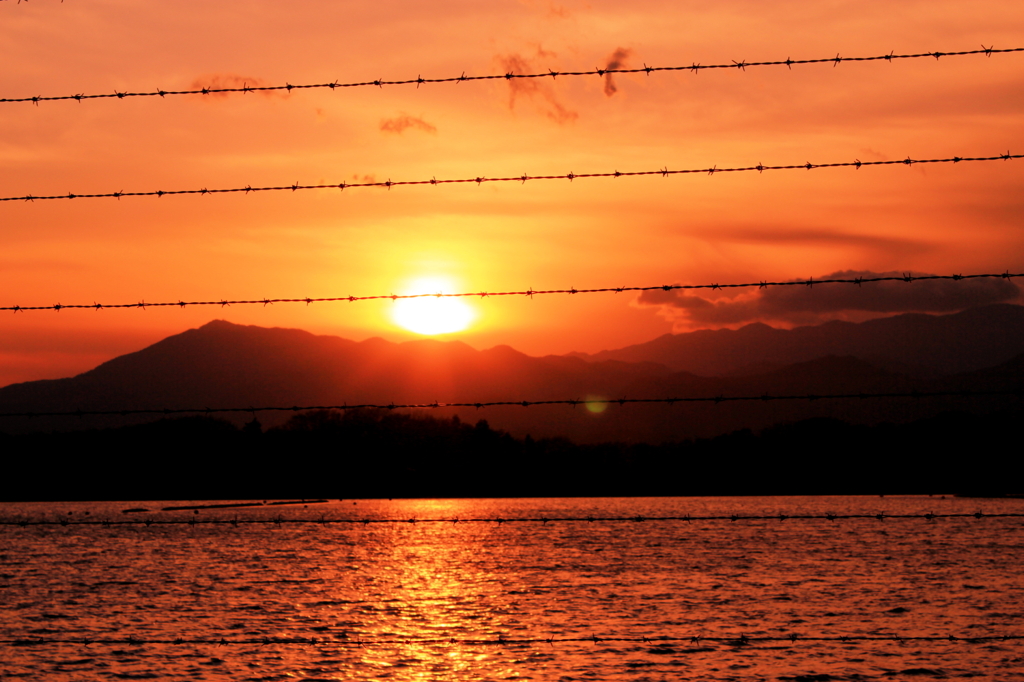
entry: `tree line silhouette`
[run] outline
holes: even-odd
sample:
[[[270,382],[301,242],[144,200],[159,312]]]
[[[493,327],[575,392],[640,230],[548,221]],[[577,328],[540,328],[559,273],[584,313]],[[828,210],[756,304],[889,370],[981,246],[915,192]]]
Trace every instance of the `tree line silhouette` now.
[[[1019,491],[1020,465],[1005,444],[1013,443],[1023,410],[1018,406],[986,416],[956,411],[904,424],[857,425],[830,418],[816,418],[771,427],[756,433],[748,428],[712,438],[663,443],[581,445],[564,438],[516,438],[482,420],[473,423],[412,412],[382,410],[316,411],[295,415],[284,425],[264,430],[256,419],[241,427],[224,420],[203,416],[168,419],[117,428],[12,435],[0,433],[0,448],[5,454],[7,474],[0,479],[0,500],[193,499],[606,496],[949,493],[993,494]]]

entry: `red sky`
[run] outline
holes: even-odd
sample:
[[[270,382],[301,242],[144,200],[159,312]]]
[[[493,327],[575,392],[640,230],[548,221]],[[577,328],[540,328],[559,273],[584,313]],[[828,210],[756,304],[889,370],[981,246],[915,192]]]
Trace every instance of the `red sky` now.
[[[796,279],[842,271],[935,273],[1024,271],[1024,161],[542,182],[225,195],[0,203],[0,306],[402,293],[418,277],[446,277],[455,289],[477,291]],[[600,77],[228,95],[0,104],[0,196],[392,180],[598,172],[987,155],[1024,151],[1024,53],[982,56],[615,76],[612,87]],[[1000,0],[961,2],[503,2],[369,3],[240,1],[137,3],[122,0],[0,1],[0,97],[172,89],[241,83],[276,84],[473,75],[525,70],[592,70],[616,60],[628,67],[963,50],[1024,47],[1024,5]],[[667,331],[761,321],[790,324],[918,310],[941,312],[979,302],[1017,299],[1013,288],[970,284],[905,296],[892,289],[867,292],[863,301],[801,290],[801,300],[752,292],[713,304],[674,296],[598,295],[476,301],[477,323],[455,337],[482,349],[502,342],[532,354],[594,351],[644,341]],[[390,301],[212,308],[39,312],[0,315],[0,383],[67,376],[214,318],[264,326],[286,326],[354,338],[412,339],[390,319]]]

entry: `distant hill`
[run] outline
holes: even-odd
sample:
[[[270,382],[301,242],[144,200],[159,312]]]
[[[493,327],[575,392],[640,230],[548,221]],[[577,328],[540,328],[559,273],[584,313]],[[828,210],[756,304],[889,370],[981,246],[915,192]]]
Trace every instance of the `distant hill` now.
[[[710,376],[744,374],[810,360],[827,355],[853,356],[866,360],[879,367],[910,374],[930,377],[968,371],[996,365],[1024,352],[1024,306],[998,304],[975,308],[948,315],[904,314],[858,323],[837,321],[785,330],[758,323],[747,325],[737,330],[704,330],[678,334],[667,334],[645,343],[589,355],[577,353],[573,356],[591,361],[656,362],[675,370]]]
[[[0,412],[229,407],[424,402],[472,402],[598,398],[687,397],[844,393],[1019,387],[1024,381],[1024,308],[1004,304],[947,316],[907,315],[859,324],[835,323],[786,331],[755,324],[733,332],[703,332],[663,337],[647,344],[581,358],[570,356],[530,357],[504,345],[479,352],[463,343],[429,340],[395,343],[376,338],[358,342],[291,329],[265,328],[215,321],[112,360],[74,378],[23,383],[0,388]],[[893,400],[789,401],[613,406],[598,414],[582,406],[512,407],[431,411],[439,417],[459,416],[470,423],[482,418],[516,436],[569,437],[578,442],[659,442],[720,434],[809,418],[840,418],[856,423],[902,422],[926,418],[945,410],[993,411],[1006,404],[998,399],[930,398]],[[145,419],[73,418],[2,418],[0,430],[8,433],[116,426]],[[269,426],[285,421],[290,413],[260,413],[260,421]],[[925,372],[897,371],[897,363],[927,367]],[[686,362],[702,371],[678,371]],[[742,366],[761,365],[745,375]]]

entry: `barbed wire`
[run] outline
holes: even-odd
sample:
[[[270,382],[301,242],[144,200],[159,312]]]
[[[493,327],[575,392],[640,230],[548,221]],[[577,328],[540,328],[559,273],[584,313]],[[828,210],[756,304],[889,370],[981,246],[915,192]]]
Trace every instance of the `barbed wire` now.
[[[527,523],[531,524],[612,522],[616,523],[677,522],[687,523],[716,521],[805,521],[874,520],[882,522],[889,520],[906,520],[969,519],[1024,518],[1024,512],[1007,512],[899,513],[876,512],[872,513],[776,514],[732,514],[645,516],[584,516],[444,518],[330,518],[323,516],[316,518],[288,518],[281,516],[270,518],[196,518],[197,512],[188,518],[166,519],[139,518],[135,519],[90,519],[72,520],[64,516],[54,519],[0,519],[0,526],[28,527],[33,526],[167,526],[186,525],[190,526],[293,525],[340,525],[365,526],[377,524],[502,524]]]
[[[60,644],[141,646],[149,644],[174,645],[212,645],[221,646],[240,645],[371,646],[410,645],[434,644],[439,645],[501,646],[572,643],[643,643],[652,644],[687,643],[691,644],[712,643],[736,646],[754,645],[760,643],[858,643],[891,642],[895,643],[936,642],[963,644],[981,644],[997,642],[1020,642],[1024,636],[1015,634],[971,636],[955,635],[915,635],[891,634],[869,635],[804,635],[792,634],[772,636],[724,635],[683,635],[641,636],[593,635],[573,637],[540,637],[508,638],[500,634],[495,638],[433,637],[391,637],[365,639],[346,636],[338,638],[326,636],[316,637],[256,637],[234,639],[201,637],[150,638],[131,635],[126,637],[40,637],[9,639],[0,639],[0,644],[15,646],[35,646]]]
[[[465,74],[439,78],[424,78],[418,75],[415,79],[391,80],[378,79],[343,83],[339,82],[294,85],[290,84],[265,86],[244,84],[240,87],[205,87],[183,90],[166,90],[159,88],[153,91],[121,92],[90,94],[79,93],[59,96],[35,96],[16,98],[0,98],[0,103],[30,102],[37,105],[44,101],[104,99],[122,99],[140,97],[165,97],[170,96],[285,91],[316,89],[344,89],[348,88],[416,85],[481,81],[491,81],[567,77],[596,76],[603,78],[610,74],[649,74],[657,72],[737,69],[744,72],[746,68],[784,66],[791,70],[792,66],[831,63],[834,67],[843,62],[868,62],[931,58],[951,57],[984,54],[989,57],[994,54],[1024,52],[1022,47],[999,49],[982,45],[981,49],[958,51],[895,54],[892,50],[889,54],[861,57],[842,57],[838,53],[833,57],[794,60],[789,58],[784,60],[753,62],[733,60],[729,63],[703,64],[695,62],[688,66],[681,65],[656,67],[645,65],[641,68],[598,68],[588,71],[553,71],[517,74],[511,70],[503,73],[469,76]]]
[[[374,403],[292,406],[265,406],[204,408],[145,408],[88,410],[0,412],[0,417],[67,417],[202,414],[276,412],[300,412],[318,410],[337,410],[342,411],[366,409],[394,410],[399,409],[481,408],[508,406],[528,407],[558,405],[571,406],[645,404],[708,403],[792,401],[809,401],[840,399],[882,399],[948,397],[1013,396],[1024,397],[1024,386],[1013,389],[987,390],[966,390],[875,392],[785,395],[759,395],[644,398],[589,399],[515,400],[470,402],[392,403]]]
[[[642,176],[662,176],[690,174],[705,174],[712,175],[720,173],[787,170],[850,167],[860,168],[874,166],[952,163],[1006,160],[1024,158],[1022,154],[1007,153],[984,157],[959,157],[920,159],[907,158],[900,160],[836,162],[816,164],[808,162],[802,164],[769,166],[759,163],[754,166],[720,168],[716,167],[669,170],[667,166],[657,170],[600,172],[534,176],[528,175],[489,178],[480,176],[470,178],[384,181],[307,185],[295,184],[282,186],[240,187],[228,188],[142,191],[130,192],[121,191],[106,193],[78,194],[71,192],[67,194],[38,196],[32,195],[0,197],[0,201],[22,201],[138,197],[182,195],[209,195],[213,194],[311,190],[381,187],[389,189],[396,186],[431,185],[509,182],[525,182],[533,180],[569,180],[595,178],[612,178]]]
[[[813,279],[785,281],[764,281],[724,284],[719,283],[684,285],[623,286],[619,287],[552,289],[504,291],[489,291],[448,293],[438,292],[434,293],[325,297],[283,298],[269,298],[246,300],[213,300],[148,302],[109,304],[61,304],[33,306],[12,305],[0,307],[0,311],[23,312],[27,311],[77,309],[109,309],[165,307],[253,305],[260,304],[264,306],[279,303],[351,302],[373,300],[398,300],[428,298],[454,298],[551,295],[556,294],[581,294],[708,289],[750,288],[755,287],[761,289],[770,287],[803,286],[811,287],[826,284],[851,284],[859,286],[866,283],[897,281],[909,283],[926,280],[945,280],[960,281],[984,278],[1011,279],[1017,277],[1024,277],[1024,273],[1011,273],[1007,270],[1002,273],[935,275],[914,275],[910,273],[892,276]]]

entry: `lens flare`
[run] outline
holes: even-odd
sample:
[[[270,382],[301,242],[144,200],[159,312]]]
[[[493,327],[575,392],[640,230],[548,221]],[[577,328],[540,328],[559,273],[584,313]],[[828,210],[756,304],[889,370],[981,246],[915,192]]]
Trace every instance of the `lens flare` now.
[[[395,302],[392,317],[393,321],[403,328],[421,335],[435,335],[455,332],[464,330],[474,321],[475,315],[473,308],[460,298],[450,298],[434,296],[427,296],[419,298],[400,299]],[[452,292],[454,289],[449,281],[438,278],[420,278],[410,283],[409,287],[404,291],[404,295]]]

